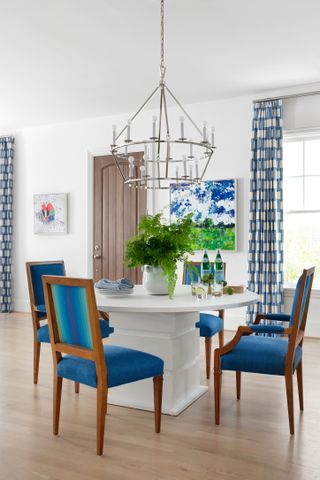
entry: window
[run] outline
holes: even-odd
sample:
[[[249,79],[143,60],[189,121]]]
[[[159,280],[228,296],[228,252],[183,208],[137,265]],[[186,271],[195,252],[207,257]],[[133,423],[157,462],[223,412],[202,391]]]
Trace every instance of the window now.
[[[308,135],[289,137],[285,137],[283,148],[283,175],[284,225],[284,257],[285,287],[294,287],[304,267],[315,265],[316,269],[314,283],[314,288],[320,289],[320,131],[318,135]]]

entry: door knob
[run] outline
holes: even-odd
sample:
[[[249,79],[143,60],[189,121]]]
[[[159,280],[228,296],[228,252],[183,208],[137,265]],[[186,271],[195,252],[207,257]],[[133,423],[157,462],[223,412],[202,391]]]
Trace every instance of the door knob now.
[[[93,255],[93,259],[97,260],[95,259],[101,259],[101,255],[97,254],[95,254]]]

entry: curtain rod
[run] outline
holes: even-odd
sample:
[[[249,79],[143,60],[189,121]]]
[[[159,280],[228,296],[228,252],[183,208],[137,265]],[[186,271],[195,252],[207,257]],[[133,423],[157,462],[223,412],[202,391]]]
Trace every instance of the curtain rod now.
[[[260,99],[253,100],[253,102],[252,103],[269,101],[276,100],[283,100],[287,99],[303,97],[308,96],[316,95],[320,95],[320,90],[316,91],[306,92],[301,93],[284,95],[280,96],[271,97]]]

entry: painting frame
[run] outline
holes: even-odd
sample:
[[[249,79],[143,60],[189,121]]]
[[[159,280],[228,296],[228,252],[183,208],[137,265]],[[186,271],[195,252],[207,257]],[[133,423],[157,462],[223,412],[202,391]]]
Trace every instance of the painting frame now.
[[[195,225],[206,233],[199,236],[199,244],[196,245],[196,251],[198,251],[206,249],[212,251],[219,249],[219,250],[232,253],[237,252],[238,248],[238,182],[236,178],[227,178],[225,179],[218,179],[206,180],[200,183],[202,184],[181,185],[178,187],[173,183],[170,187],[170,203],[169,207],[170,213],[170,223],[174,222],[186,215],[192,212],[196,212],[196,206],[192,206],[192,201],[196,195],[196,190],[199,191],[199,187],[204,192],[208,193],[207,190],[206,184],[212,184],[213,194],[214,192],[214,184],[220,184],[220,189],[223,184],[229,184],[233,190],[233,197],[230,201],[232,204],[233,216],[228,221],[229,223],[232,219],[233,226],[228,227],[219,223],[213,227],[217,234],[219,230],[227,232],[229,228],[232,233],[230,236],[232,239],[232,248],[230,248],[231,244],[231,239],[230,243],[219,234],[219,240],[215,239],[216,243],[213,247],[214,240],[212,239],[206,242],[204,239],[207,232],[206,230],[201,228],[195,219]],[[184,207],[186,204],[183,205],[182,212],[185,208],[185,212],[182,215],[172,211],[173,201],[177,200],[179,190],[183,192],[190,190],[189,209]],[[219,202],[221,203],[221,198],[217,198],[217,200],[213,199],[211,204],[205,204],[209,210],[211,206]],[[202,225],[207,218],[209,218],[213,221],[214,215],[208,214],[208,216],[201,219]],[[210,246],[210,241],[212,242]]]
[[[34,234],[39,235],[62,235],[68,233],[68,193],[48,193],[44,194],[33,194],[33,214]]]

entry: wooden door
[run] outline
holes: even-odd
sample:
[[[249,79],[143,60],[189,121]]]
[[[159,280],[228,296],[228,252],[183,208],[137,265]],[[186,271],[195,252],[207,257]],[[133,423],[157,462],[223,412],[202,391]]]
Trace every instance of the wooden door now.
[[[143,189],[136,189],[124,184],[123,179],[115,164],[112,156],[99,156],[94,158],[94,240],[93,263],[94,281],[104,278],[115,280],[124,277],[128,278],[136,284],[142,283],[142,274],[141,269],[128,269],[124,264],[125,242],[137,232],[137,225],[141,216],[146,214],[147,202],[147,191]],[[121,165],[128,176],[128,162],[124,160]],[[143,153],[135,153],[134,158],[140,158]]]

